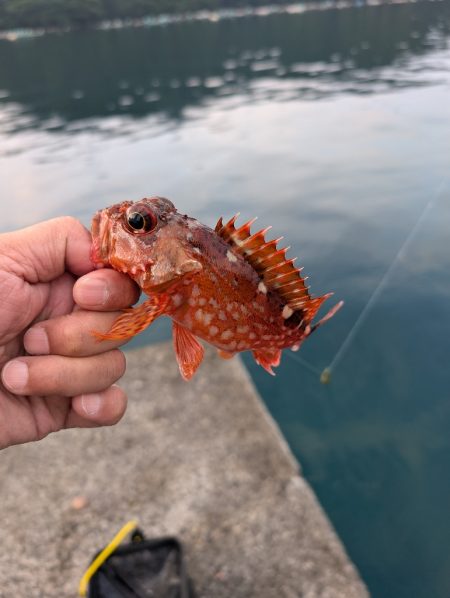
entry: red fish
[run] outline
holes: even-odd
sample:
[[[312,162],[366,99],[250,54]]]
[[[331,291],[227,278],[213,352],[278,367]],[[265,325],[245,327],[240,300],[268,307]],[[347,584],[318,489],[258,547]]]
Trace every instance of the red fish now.
[[[100,211],[94,216],[92,224],[92,258],[95,263],[116,269],[129,275],[149,297],[145,302],[119,316],[107,334],[95,333],[99,339],[127,339],[142,331],[161,315],[172,317],[174,346],[181,374],[186,380],[191,378],[202,361],[204,350],[197,337],[201,338],[218,348],[220,356],[228,358],[241,351],[252,351],[256,362],[273,375],[272,367],[279,366],[282,348],[297,350],[305,338],[336,313],[341,306],[341,301],[316,324],[311,323],[321,305],[331,294],[312,298],[299,269],[294,267],[295,259],[285,259],[288,248],[276,249],[280,239],[265,241],[265,235],[270,227],[251,235],[250,228],[253,220],[235,229],[236,216],[224,224],[220,218],[214,230],[185,215],[180,214],[169,200],[158,196],[133,203],[128,201]]]

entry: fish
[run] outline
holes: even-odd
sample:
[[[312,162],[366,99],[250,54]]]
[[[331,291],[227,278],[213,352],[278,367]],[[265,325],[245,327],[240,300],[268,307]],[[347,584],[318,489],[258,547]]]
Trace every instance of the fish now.
[[[296,258],[287,259],[286,254],[290,247],[277,248],[282,237],[267,241],[265,237],[271,226],[252,234],[251,228],[256,218],[236,228],[237,214],[225,223],[221,217],[213,229],[178,211],[170,200],[162,197],[150,197],[135,202],[126,201],[101,210],[94,215],[91,228],[92,238],[91,260],[98,267],[110,267],[131,277],[148,297],[144,302],[126,310],[117,318],[108,333],[94,332],[97,340],[120,339],[127,340],[150,326],[155,319],[164,315],[172,318],[174,350],[181,375],[185,380],[190,380],[203,360],[204,348],[198,339],[202,339],[217,348],[220,356],[227,359],[240,352],[251,351],[256,362],[272,375],[280,362],[282,350],[288,348],[296,351],[307,337],[335,314],[343,306],[341,300],[317,323],[312,322],[322,304],[332,293],[317,297],[311,296],[301,269],[294,266]]]

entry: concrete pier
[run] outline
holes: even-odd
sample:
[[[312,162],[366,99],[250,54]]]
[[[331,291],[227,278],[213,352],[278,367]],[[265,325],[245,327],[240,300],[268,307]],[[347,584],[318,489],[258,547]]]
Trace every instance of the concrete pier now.
[[[362,598],[369,595],[309,486],[300,475],[298,466],[238,358],[223,362],[210,349],[197,375],[188,384],[180,378],[170,343],[127,352],[128,368],[123,383],[129,394],[129,408],[123,421],[114,428],[61,432],[35,444],[12,447],[0,453],[0,505],[2,522],[0,529],[0,597],[65,598],[77,596],[78,581],[93,554],[107,543],[126,521],[136,517],[148,537],[176,534],[185,545],[188,569],[199,598]],[[86,503],[83,508],[74,509],[73,498],[83,496]]]

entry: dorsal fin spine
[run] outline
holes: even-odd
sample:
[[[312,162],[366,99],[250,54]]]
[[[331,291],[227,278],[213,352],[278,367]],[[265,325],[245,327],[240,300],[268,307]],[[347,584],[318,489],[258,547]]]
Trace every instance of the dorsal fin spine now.
[[[276,282],[280,284],[280,285],[284,284],[282,279],[288,278],[289,282],[289,278],[298,273],[299,273],[299,269],[297,268],[291,272],[278,274],[275,271],[274,276],[270,275],[271,276],[265,277],[268,281],[272,282]],[[298,282],[296,281],[290,281],[291,283],[294,282]]]
[[[257,217],[255,217],[247,222],[239,228],[238,228],[236,232],[239,234],[244,233],[244,231],[247,235],[249,234],[251,225],[257,220]]]
[[[257,232],[250,236],[246,241],[246,245],[250,245],[255,241],[256,241],[258,237],[260,237],[264,238],[264,235],[266,231],[270,229],[268,228]]]
[[[241,255],[254,269],[260,276],[268,288],[277,292],[283,302],[293,310],[302,310],[302,321],[309,323],[323,302],[329,295],[312,298],[309,293],[309,287],[305,283],[308,277],[302,278],[301,273],[304,268],[295,268],[294,264],[297,258],[286,259],[286,254],[290,247],[277,249],[277,245],[283,237],[269,241],[265,241],[265,235],[273,227],[269,226],[253,234],[250,233],[250,228],[256,219],[250,220],[238,228],[234,227],[239,214],[235,214],[225,225],[221,217],[218,221],[215,230],[219,236],[231,246],[236,254]]]

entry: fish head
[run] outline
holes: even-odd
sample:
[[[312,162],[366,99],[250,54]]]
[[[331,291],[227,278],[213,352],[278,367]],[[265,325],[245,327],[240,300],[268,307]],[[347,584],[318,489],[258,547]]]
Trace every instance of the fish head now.
[[[179,214],[171,201],[161,197],[143,198],[137,202],[126,201],[101,210],[94,215],[91,226],[92,240],[91,259],[97,267],[111,267],[130,276],[143,290],[150,289],[154,291],[161,290],[188,273],[200,270],[201,266],[197,260],[193,259],[184,243],[185,235],[181,234],[183,217]]]

